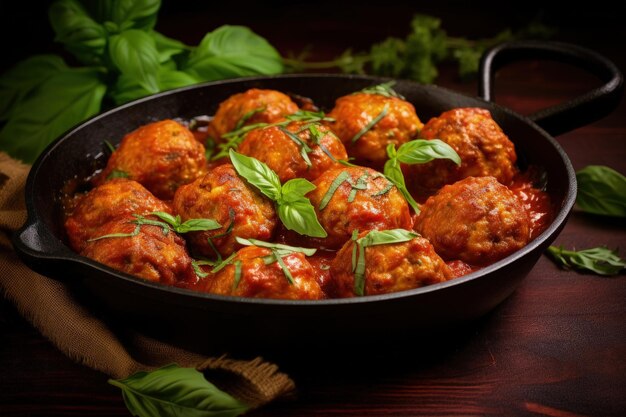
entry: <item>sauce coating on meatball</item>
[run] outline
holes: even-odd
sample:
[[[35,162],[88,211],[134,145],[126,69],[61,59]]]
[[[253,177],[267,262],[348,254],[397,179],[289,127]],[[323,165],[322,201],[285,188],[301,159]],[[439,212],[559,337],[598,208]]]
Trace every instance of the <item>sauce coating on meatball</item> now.
[[[283,93],[275,90],[261,89],[250,89],[244,92],[233,95],[221,102],[211,122],[208,127],[209,136],[213,138],[218,143],[222,141],[222,136],[238,127],[259,123],[274,123],[284,118],[284,116],[295,113],[298,109],[297,104],[292,101],[290,97]]]
[[[417,137],[419,131],[423,125],[416,114],[413,104],[399,98],[367,93],[356,93],[338,98],[335,106],[328,115],[335,122],[329,122],[329,126],[339,137],[344,144],[350,156],[356,158],[356,162],[363,165],[371,166],[376,169],[381,169],[387,159],[386,149],[389,144],[393,144],[397,147]]]
[[[472,265],[486,265],[497,261],[524,247],[530,239],[530,221],[528,213],[516,195],[508,188],[492,177],[469,177],[453,184],[444,186],[437,194],[431,197],[422,205],[420,214],[416,219],[415,230],[430,241],[439,255],[446,260],[458,259]]]
[[[375,295],[407,290],[445,281],[451,278],[452,274],[445,262],[436,253],[429,241],[419,236],[405,242],[365,247],[364,295]],[[336,292],[339,297],[355,297],[355,240],[350,240],[340,249],[331,265],[331,272],[336,288]],[[362,238],[369,232],[361,232],[358,237]]]
[[[505,185],[509,185],[518,171],[515,165],[517,158],[513,144],[499,126],[492,118],[488,110],[477,108],[458,108],[443,113],[438,117],[433,118],[425,124],[419,135],[421,139],[439,139],[451,146],[461,158],[461,165],[457,166],[452,161],[444,159],[437,159],[424,164],[410,165],[403,166],[408,185],[416,200],[422,202],[446,184],[451,184],[457,181],[470,176],[492,176]]]
[[[115,175],[123,175],[140,183],[160,199],[170,200],[179,186],[191,182],[204,173],[206,162],[204,146],[197,141],[192,133],[184,126],[172,120],[164,120],[143,126],[125,136],[122,140],[117,150],[113,152],[104,170],[96,179],[96,184],[101,184]]]
[[[213,258],[217,256],[216,250],[223,256],[228,256],[242,246],[236,242],[235,237],[269,240],[272,236],[277,222],[277,217],[272,202],[249,186],[240,178],[231,164],[224,164],[214,168],[205,175],[192,183],[179,188],[174,197],[173,204],[174,212],[179,215],[183,221],[198,218],[212,219],[218,222],[222,227],[218,229],[209,231],[191,232],[186,235],[192,249],[205,257]]]
[[[240,153],[257,159],[267,164],[278,176],[282,183],[297,177],[313,180],[329,169],[340,166],[337,160],[347,160],[347,155],[344,145],[327,127],[320,124],[295,121],[285,126],[272,126],[256,129],[248,133],[238,149]]]
[[[268,263],[264,260],[273,253],[270,249],[254,246],[248,246],[239,250],[231,263],[216,274],[209,289],[211,293],[244,297],[311,300],[321,299],[324,295],[316,278],[315,271],[302,253],[294,253],[282,257],[282,263],[289,271],[292,282],[290,282],[280,263],[276,261]]]
[[[322,247],[338,249],[351,237],[353,230],[361,231],[378,229],[411,228],[412,223],[407,202],[398,190],[380,173],[370,168],[360,167],[345,167],[327,171],[313,182],[316,188],[307,195],[315,209],[319,222],[328,234],[328,238],[318,239]]]

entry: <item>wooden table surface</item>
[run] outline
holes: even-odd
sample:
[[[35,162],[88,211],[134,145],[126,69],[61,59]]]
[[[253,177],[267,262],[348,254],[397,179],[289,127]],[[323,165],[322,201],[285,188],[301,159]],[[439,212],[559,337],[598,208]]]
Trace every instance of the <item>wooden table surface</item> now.
[[[323,416],[520,415],[560,416],[626,416],[626,280],[624,274],[612,278],[561,270],[544,255],[514,294],[492,312],[457,336],[439,340],[426,340],[415,352],[405,347],[392,357],[372,354],[370,360],[313,367],[295,358],[277,358],[276,362],[295,379],[298,389],[297,397],[251,412],[250,416]],[[75,363],[59,352],[23,319],[8,301],[0,298],[0,416],[129,416],[118,389],[106,384],[107,376]],[[211,14],[201,9],[186,13],[169,5],[159,25],[166,34],[193,42],[216,25],[227,22],[246,24],[265,36],[283,52],[300,48],[319,39],[317,54],[332,56],[350,44],[359,46],[392,34],[400,35],[408,25],[406,17],[397,25],[366,26],[383,12],[371,6],[352,18],[346,13],[334,19],[319,11],[310,15],[305,23],[292,21],[273,28],[279,17],[258,20],[251,11],[238,17],[224,7]],[[580,93],[598,82],[581,71],[554,64],[526,62],[503,69],[498,79],[498,102],[523,114]],[[626,102],[622,102],[618,110],[605,119],[557,137],[577,170],[591,164],[604,164],[626,174]],[[626,222],[586,215],[575,209],[555,244],[581,249],[601,245],[626,250]],[[580,26],[571,12],[557,23],[564,29],[556,38],[576,42],[604,53],[624,70],[623,32],[607,39],[603,35],[617,20],[597,21],[597,15],[590,11],[588,25]],[[439,9],[425,10],[466,29],[466,35],[485,33],[485,24],[504,25],[520,18],[501,9],[482,10]],[[437,83],[474,96],[476,82],[460,82],[450,68],[444,70]],[[305,29],[288,39],[283,36],[296,26]],[[281,11],[280,17],[296,13],[297,4]],[[398,6],[397,16],[406,16],[409,6]],[[182,22],[189,22],[189,30],[180,33]],[[509,19],[492,20],[500,12]],[[521,16],[529,16],[529,8],[522,10]],[[207,26],[197,27],[204,16]]]

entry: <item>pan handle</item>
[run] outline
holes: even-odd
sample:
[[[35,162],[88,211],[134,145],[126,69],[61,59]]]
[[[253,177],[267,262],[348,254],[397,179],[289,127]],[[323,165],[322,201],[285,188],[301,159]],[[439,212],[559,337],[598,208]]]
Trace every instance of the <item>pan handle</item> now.
[[[527,116],[534,122],[552,135],[555,136],[596,121],[612,112],[618,105],[622,95],[623,87],[623,75],[613,62],[593,51],[575,45],[556,42],[516,41],[501,44],[490,49],[483,55],[480,65],[479,96],[488,101],[493,101],[494,75],[497,70],[511,62],[529,59],[540,59],[553,60],[569,64],[583,69],[598,77],[605,84],[580,96],[560,104],[539,111]]]

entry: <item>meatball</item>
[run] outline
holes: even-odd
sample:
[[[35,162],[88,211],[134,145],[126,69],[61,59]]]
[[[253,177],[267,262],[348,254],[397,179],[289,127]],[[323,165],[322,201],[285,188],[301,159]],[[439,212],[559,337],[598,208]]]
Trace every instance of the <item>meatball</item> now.
[[[292,101],[290,97],[278,91],[273,90],[251,89],[244,92],[233,95],[221,103],[210,124],[208,130],[211,137],[218,142],[222,142],[222,136],[227,133],[237,128],[239,124],[246,125],[261,123],[273,123],[282,119],[287,115],[295,113],[298,109],[297,104]]]
[[[412,104],[399,98],[367,93],[357,93],[338,98],[328,117],[336,119],[328,124],[339,137],[344,144],[350,156],[355,157],[358,163],[376,168],[381,169],[387,159],[386,149],[389,144],[393,144],[397,147],[416,137],[423,125],[416,114]],[[379,116],[385,112],[383,117],[364,133],[361,133]],[[358,139],[354,140],[357,135],[361,135]]]
[[[446,260],[460,260],[471,265],[488,265],[505,257],[526,245],[530,238],[530,219],[521,202],[511,190],[497,181],[494,177],[469,177],[451,185],[444,186],[437,194],[431,197],[422,205],[420,215],[416,218],[415,230],[430,241],[439,255]]]
[[[492,118],[488,110],[477,108],[458,108],[443,113],[438,117],[429,120],[420,132],[420,138],[427,139],[439,139],[447,143],[457,152],[461,159],[461,165],[457,166],[454,162],[444,159],[437,159],[425,164],[409,165],[403,166],[410,190],[418,201],[422,202],[446,184],[451,184],[457,181],[470,176],[492,176],[505,185],[509,185],[517,172],[516,163],[517,158],[514,146],[499,126]]]
[[[334,167],[340,166],[336,160],[347,160],[346,151],[341,141],[324,125],[294,121],[285,126],[273,126],[256,129],[248,133],[237,151],[245,155],[253,157],[265,163],[276,172],[282,182],[298,177],[314,180],[324,172]],[[291,132],[292,136],[285,132]],[[303,158],[308,157],[308,161]]]
[[[118,270],[154,282],[159,282],[170,285],[193,283],[198,280],[191,263],[191,259],[186,250],[184,240],[171,230],[165,233],[162,227],[150,225],[141,225],[134,235],[137,225],[131,222],[136,218],[127,216],[117,220],[113,220],[99,227],[97,231],[98,236],[87,242],[80,254]],[[130,234],[124,237],[106,237],[108,234]],[[158,220],[155,216],[152,220]]]
[[[410,228],[412,224],[408,204],[400,192],[381,174],[373,169],[362,167],[346,167],[329,170],[324,173],[313,182],[316,188],[307,195],[315,209],[319,222],[329,235],[325,238],[317,240],[321,247],[336,249],[342,246],[351,237],[353,230],[361,231],[379,229]]]
[[[371,246],[365,248],[364,295],[376,295],[407,290],[445,281],[451,278],[452,274],[445,262],[436,253],[429,241],[419,236],[406,242]],[[335,283],[337,297],[355,297],[355,268],[353,256],[355,241],[351,239],[340,249],[331,265],[331,274]],[[359,233],[359,238],[366,236],[369,232]]]
[[[206,257],[213,258],[217,256],[216,250],[223,256],[228,256],[237,250],[241,246],[236,242],[235,237],[248,238],[267,240],[271,238],[277,222],[277,216],[272,202],[247,184],[240,178],[231,164],[224,164],[216,167],[203,176],[192,183],[179,188],[174,197],[173,202],[174,212],[181,216],[182,221],[197,218],[204,218],[216,220],[222,227],[218,229],[209,231],[191,232],[186,235],[192,249],[196,252]]]
[[[79,199],[73,211],[66,221],[65,226],[71,247],[78,252],[82,251],[87,240],[103,235],[100,229],[104,224],[123,217],[132,219],[132,214],[143,215],[156,211],[167,212],[171,211],[168,205],[155,197],[138,182],[126,179],[113,179],[93,189]]]
[[[185,127],[179,123],[172,120],[164,120],[143,126],[125,136],[117,149],[112,154],[105,169],[96,179],[96,184],[101,184],[111,177],[117,175],[121,175],[139,182],[159,198],[166,200],[170,200],[179,186],[191,182],[204,173],[206,162],[204,146],[197,141],[192,133]]]
[[[281,257],[293,280],[292,284],[278,261],[267,263],[265,259],[272,254],[271,249],[254,246],[249,246],[239,250],[231,262],[215,275],[209,291],[215,294],[261,298],[315,300],[323,298],[323,293],[317,281],[314,270],[303,253],[294,253]]]

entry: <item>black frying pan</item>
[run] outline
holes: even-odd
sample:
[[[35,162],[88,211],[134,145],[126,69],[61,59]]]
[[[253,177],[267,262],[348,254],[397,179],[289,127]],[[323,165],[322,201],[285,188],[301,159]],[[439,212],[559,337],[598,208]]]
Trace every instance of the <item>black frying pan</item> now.
[[[176,117],[188,118],[215,112],[219,103],[231,95],[254,87],[274,89],[312,98],[317,105],[329,111],[338,97],[387,80],[375,77],[334,75],[293,75],[221,81],[170,91],[130,103],[95,117],[70,131],[47,148],[34,164],[26,184],[27,222],[14,236],[14,245],[22,260],[35,271],[70,284],[90,297],[89,302],[148,331],[156,329],[161,337],[175,337],[177,342],[202,349],[205,345],[259,349],[277,346],[290,348],[315,341],[364,344],[376,340],[460,324],[484,315],[510,295],[562,229],[575,200],[576,190],[575,173],[566,155],[551,135],[564,132],[604,116],[615,108],[621,96],[622,76],[613,64],[595,53],[571,45],[524,42],[507,44],[489,51],[482,60],[480,93],[484,99],[469,97],[438,87],[399,80],[394,88],[413,103],[420,118],[424,121],[454,107],[480,107],[487,108],[515,144],[522,167],[531,164],[543,167],[547,175],[547,190],[556,208],[555,219],[548,229],[523,249],[482,270],[451,281],[404,292],[358,298],[315,301],[299,301],[234,298],[194,292],[149,282],[119,272],[76,254],[65,244],[60,194],[67,181],[86,177],[105,164],[104,140],[117,144],[125,134],[144,124],[160,119]],[[528,57],[555,59],[573,63],[589,70],[604,82],[603,86],[575,100],[528,117],[523,116],[490,102],[493,71],[510,60]]]

